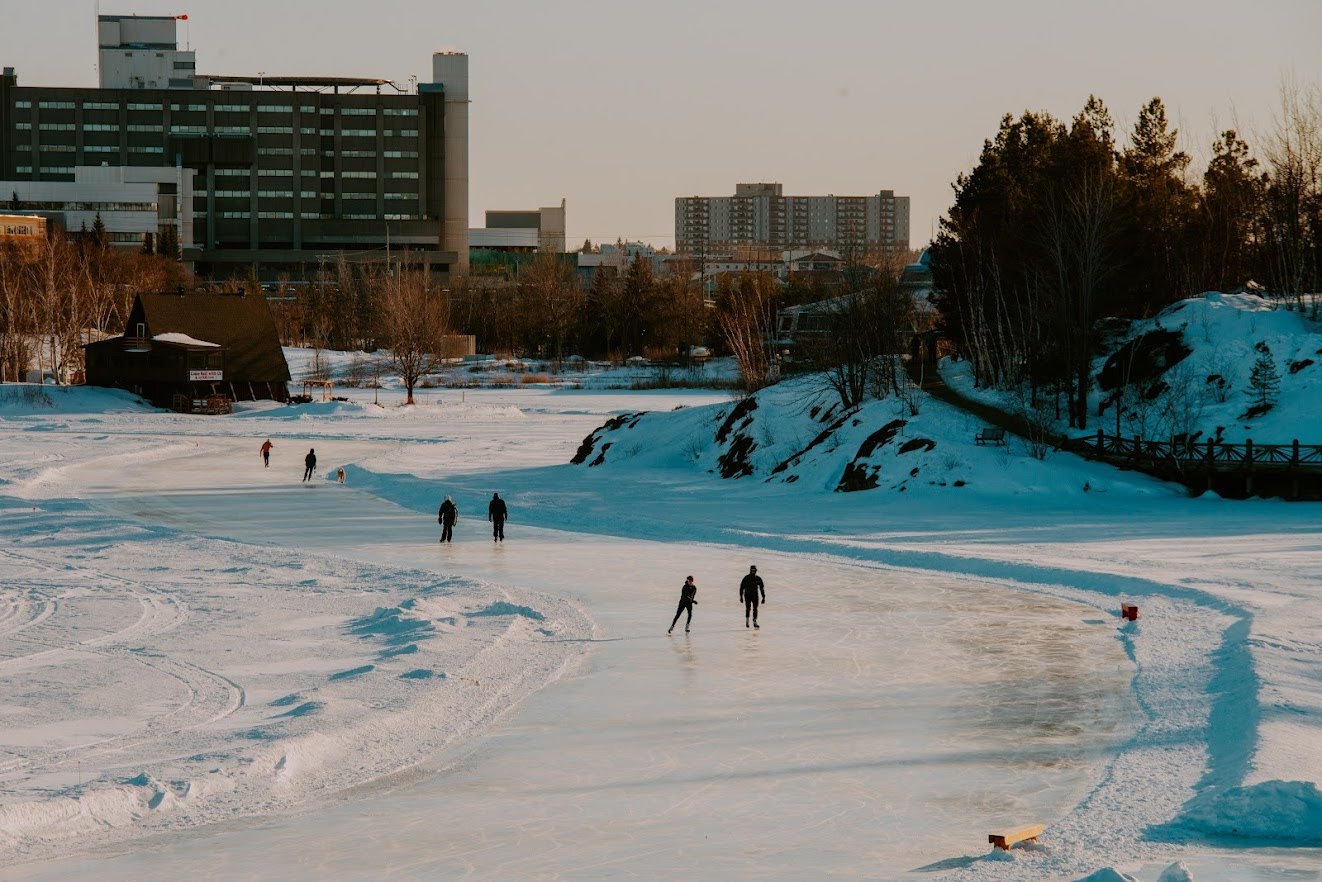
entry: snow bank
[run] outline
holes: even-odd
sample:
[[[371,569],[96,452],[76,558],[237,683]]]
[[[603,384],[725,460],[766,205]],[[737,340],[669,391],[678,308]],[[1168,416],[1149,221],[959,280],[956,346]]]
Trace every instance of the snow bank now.
[[[1106,867],[1099,870],[1079,879],[1074,882],[1139,882],[1134,877],[1110,867]]]
[[[1114,398],[1121,397],[1120,433],[1158,439],[1182,434],[1240,444],[1249,437],[1258,443],[1319,443],[1317,414],[1322,405],[1322,327],[1299,313],[1281,307],[1256,295],[1209,292],[1174,303],[1153,318],[1133,322],[1110,341],[1106,352],[1093,363],[1094,388],[1090,394],[1091,430],[1116,431]],[[1019,407],[1014,391],[975,388],[970,363],[946,361],[941,366],[942,377],[962,394],[1014,411]],[[1263,409],[1249,383],[1256,361],[1269,357],[1280,380],[1272,406]],[[1062,432],[1081,433],[1060,422],[1055,427]]]
[[[0,419],[57,414],[84,414],[157,411],[139,397],[127,391],[89,386],[65,386],[16,383],[0,385]]]
[[[1314,782],[1272,780],[1253,785],[1237,787],[1195,798],[1173,826],[1201,836],[1269,842],[1279,845],[1300,846],[1322,846],[1322,794]]]
[[[727,478],[793,485],[805,491],[848,492],[877,489],[898,493],[957,497],[973,494],[1009,495],[1045,493],[1078,497],[1094,491],[1166,495],[1175,492],[1155,482],[1094,465],[1064,454],[1036,460],[1017,438],[1005,446],[978,445],[975,438],[983,423],[966,413],[921,395],[910,405],[893,397],[846,410],[819,375],[791,379],[734,403],[679,409],[665,413],[628,413],[613,418],[586,437],[571,462],[579,465],[620,470],[636,469],[704,471]]]

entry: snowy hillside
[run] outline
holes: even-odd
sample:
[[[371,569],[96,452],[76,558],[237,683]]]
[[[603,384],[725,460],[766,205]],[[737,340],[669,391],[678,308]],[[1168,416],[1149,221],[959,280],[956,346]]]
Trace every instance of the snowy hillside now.
[[[722,477],[797,485],[808,492],[849,492],[876,489],[913,495],[1026,494],[1078,495],[1095,490],[1147,494],[1172,492],[1158,484],[1068,456],[1053,457],[1045,462],[1033,458],[1017,438],[1002,446],[977,443],[976,436],[984,424],[973,416],[922,395],[909,404],[896,398],[868,402],[847,412],[818,375],[788,380],[736,402],[657,413],[633,413],[615,417],[584,439],[572,462],[608,470],[673,469],[714,473]]]
[[[1322,434],[1322,326],[1255,295],[1210,292],[1175,303],[1153,318],[1135,322],[1115,338],[1093,365],[1095,385],[1090,396],[1090,431],[1117,432],[1115,402],[1120,401],[1120,434],[1160,440],[1178,434],[1242,444],[1248,437],[1259,443],[1319,443]],[[941,375],[960,393],[1016,411],[1018,398],[1013,392],[975,388],[969,362],[943,362]],[[1261,362],[1268,381],[1276,389],[1256,390],[1253,385],[1254,368]],[[1057,429],[1070,432],[1062,422]]]

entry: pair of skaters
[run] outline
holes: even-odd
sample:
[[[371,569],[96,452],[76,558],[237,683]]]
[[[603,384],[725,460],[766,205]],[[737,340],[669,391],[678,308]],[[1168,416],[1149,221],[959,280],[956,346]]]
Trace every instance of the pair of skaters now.
[[[499,497],[498,493],[494,493],[488,507],[489,520],[493,527],[493,542],[503,542],[504,536],[504,524],[508,517],[508,509],[504,500]],[[458,509],[450,496],[446,496],[438,511],[438,523],[442,526],[441,543],[452,542],[454,525],[457,521],[458,515]]]
[[[310,449],[305,458],[305,470],[303,475],[302,482],[309,482],[316,471],[317,460],[314,449]],[[264,467],[269,469],[271,450],[275,447],[269,438],[260,446],[260,455],[264,463]],[[343,474],[343,469],[339,470],[340,483],[344,483]]]
[[[739,590],[739,600],[745,605],[746,621],[746,628],[760,628],[757,620],[760,594],[760,603],[765,605],[766,599],[764,582],[757,574],[757,566],[750,566],[749,573],[741,580]],[[694,577],[690,574],[682,587],[679,604],[668,633],[672,633],[681,615],[687,612],[685,632],[689,632],[692,618],[692,609],[696,602],[697,587],[694,581]]]

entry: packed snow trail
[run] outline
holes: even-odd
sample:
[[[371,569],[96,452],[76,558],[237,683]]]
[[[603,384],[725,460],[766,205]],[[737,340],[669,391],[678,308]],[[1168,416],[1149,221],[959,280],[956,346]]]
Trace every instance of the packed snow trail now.
[[[1134,672],[1109,622],[1087,607],[1045,597],[1025,606],[1011,588],[806,555],[610,539],[531,528],[512,520],[503,546],[491,543],[484,519],[461,517],[455,545],[438,547],[435,521],[337,484],[210,490],[219,441],[210,450],[160,461],[175,489],[139,496],[145,473],[72,471],[95,505],[113,515],[186,526],[201,535],[282,547],[524,586],[580,602],[598,623],[586,671],[535,695],[496,733],[434,757],[403,790],[217,835],[154,841],[150,851],[18,869],[14,878],[39,879],[79,873],[105,879],[205,878],[240,860],[260,862],[264,877],[321,875],[351,867],[405,876],[740,877],[814,874],[853,875],[869,865],[914,868],[982,848],[985,828],[1027,817],[1059,818],[1090,789],[1109,752],[1130,733],[1136,712],[1127,688]],[[769,582],[761,632],[745,630],[736,588],[752,557]],[[692,635],[664,635],[682,577],[698,576],[699,598]]]

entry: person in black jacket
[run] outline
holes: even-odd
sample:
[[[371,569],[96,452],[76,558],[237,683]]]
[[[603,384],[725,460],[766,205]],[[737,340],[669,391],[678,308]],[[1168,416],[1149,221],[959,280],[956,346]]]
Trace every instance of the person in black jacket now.
[[[751,566],[749,573],[741,580],[739,592],[741,602],[745,604],[746,618],[746,628],[749,627],[751,616],[751,628],[760,628],[757,621],[760,592],[762,604],[766,602],[764,582],[757,574],[757,566]]]
[[[493,541],[502,542],[504,538],[503,525],[508,516],[508,511],[505,501],[501,499],[497,493],[493,493],[493,497],[489,505],[489,520],[493,526]]]
[[[316,468],[317,462],[314,449],[310,449],[305,458],[305,471],[302,481],[306,482],[310,480]]]
[[[685,633],[689,632],[692,618],[692,609],[696,602],[696,595],[697,589],[693,576],[689,574],[681,590],[681,596],[676,613],[668,632],[671,633],[681,614],[687,611]]]
[[[442,527],[440,543],[452,542],[453,527],[457,520],[457,508],[450,496],[446,496],[438,511],[438,522]]]

